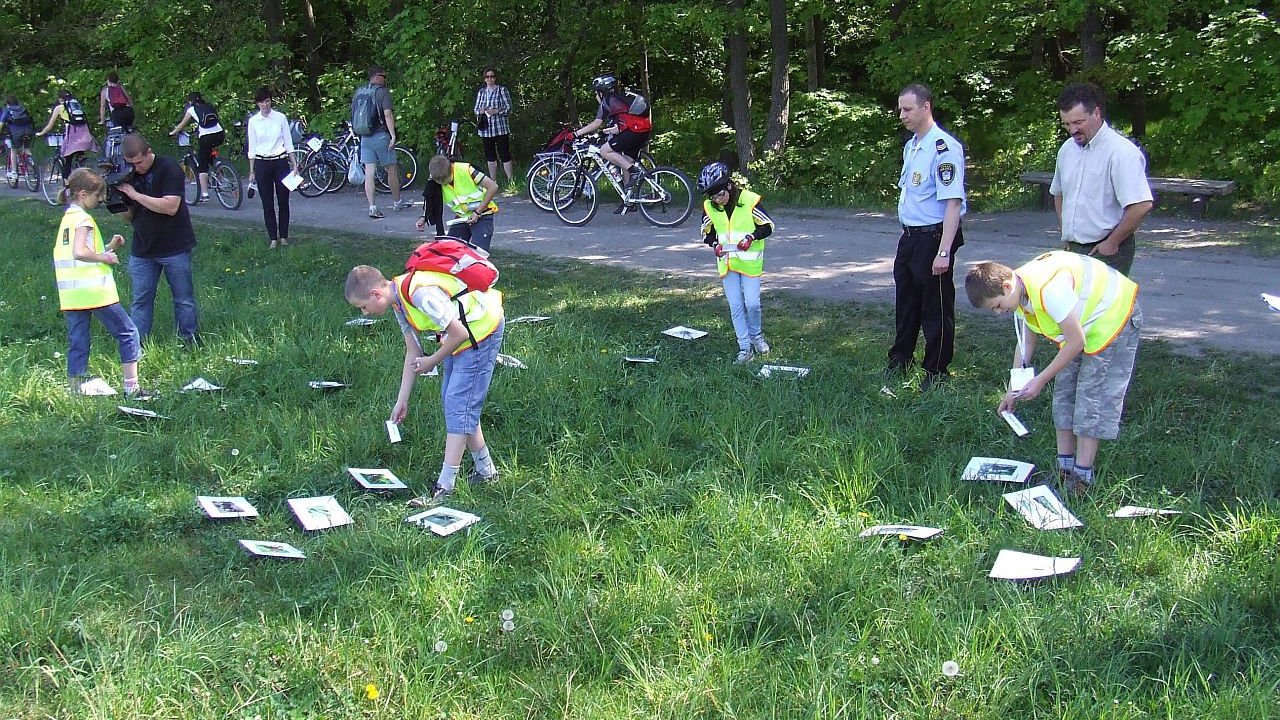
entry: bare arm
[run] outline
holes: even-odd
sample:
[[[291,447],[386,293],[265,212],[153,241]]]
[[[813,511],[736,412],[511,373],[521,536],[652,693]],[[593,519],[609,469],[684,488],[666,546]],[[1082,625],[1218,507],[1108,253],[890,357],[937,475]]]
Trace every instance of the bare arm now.
[[[422,353],[415,330],[410,329],[403,333],[405,344],[405,355],[400,386],[390,419],[394,422],[398,423],[404,420],[407,415],[409,399],[418,373],[415,366]]]
[[[932,267],[932,274],[937,275],[943,275],[951,267],[953,258],[949,255],[959,227],[962,200],[956,198],[946,199],[946,208],[944,215],[942,234],[939,247],[939,253],[947,252],[948,256],[944,257],[940,254],[935,256]]]
[[[73,248],[73,257],[83,262],[99,262],[113,265],[118,263],[117,255],[113,252],[115,237],[112,241],[113,246],[108,248],[102,253],[95,252],[90,245],[90,229],[87,225],[77,228]]]
[[[1073,308],[1066,318],[1058,323],[1064,337],[1064,341],[1054,359],[1019,392],[1006,394],[998,409],[1012,411],[1017,400],[1030,400],[1036,398],[1051,379],[1082,353],[1085,345],[1084,331],[1081,322],[1078,308]]]
[[[140,193],[128,183],[123,183],[119,186],[120,192],[137,204],[157,213],[172,216],[177,213],[181,205],[182,197],[177,195],[170,195],[159,197],[154,197]]]
[[[1143,201],[1131,204],[1125,207],[1121,220],[1108,236],[1095,247],[1095,252],[1104,255],[1112,255],[1117,254],[1120,242],[1134,233],[1153,206],[1153,201]]]

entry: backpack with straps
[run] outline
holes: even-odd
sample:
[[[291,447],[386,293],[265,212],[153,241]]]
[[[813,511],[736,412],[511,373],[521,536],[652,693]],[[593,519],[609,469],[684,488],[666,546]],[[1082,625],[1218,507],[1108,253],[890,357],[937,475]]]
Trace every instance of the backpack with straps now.
[[[108,103],[114,108],[118,108],[125,107],[130,105],[130,100],[123,87],[118,84],[109,84],[106,86]]]
[[[199,102],[192,105],[198,125],[202,128],[208,129],[219,125],[220,120],[216,109],[210,104],[206,102]]]
[[[488,290],[498,281],[499,273],[485,252],[466,242],[450,236],[441,236],[420,245],[411,255],[404,265],[407,271],[401,283],[400,293],[403,298],[411,299],[409,293],[413,274],[418,271],[431,271],[452,276],[463,282],[466,287],[449,298],[459,304],[459,319],[466,330],[473,347],[477,343],[468,323],[460,298],[469,292],[483,292]]]
[[[68,122],[72,125],[82,126],[88,123],[87,117],[81,104],[78,100],[73,97],[65,101],[64,105],[68,118]]]
[[[24,127],[33,125],[33,120],[24,105],[20,104],[14,105],[5,105],[8,112],[8,118],[5,124],[18,127]]]
[[[382,125],[375,97],[377,86],[370,84],[361,88],[355,93],[352,103],[352,129],[355,134],[361,136],[368,136],[378,131]]]

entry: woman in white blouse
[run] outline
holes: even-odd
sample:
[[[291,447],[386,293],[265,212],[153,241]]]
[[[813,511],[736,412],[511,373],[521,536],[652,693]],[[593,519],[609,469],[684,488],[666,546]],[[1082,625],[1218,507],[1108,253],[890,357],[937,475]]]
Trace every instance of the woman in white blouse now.
[[[264,86],[255,91],[255,99],[259,112],[250,117],[247,130],[250,187],[258,185],[270,247],[274,249],[279,245],[288,245],[289,217],[289,189],[281,182],[291,171],[295,171],[292,138],[287,117],[272,108],[272,92]]]

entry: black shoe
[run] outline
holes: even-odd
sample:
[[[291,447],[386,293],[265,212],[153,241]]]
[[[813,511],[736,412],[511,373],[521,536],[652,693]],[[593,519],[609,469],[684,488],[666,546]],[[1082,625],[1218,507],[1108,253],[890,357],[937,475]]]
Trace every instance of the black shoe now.
[[[618,215],[623,215],[634,208],[634,205],[626,202],[622,202],[613,212],[613,214]]]
[[[498,482],[500,475],[496,472],[491,475],[484,475],[477,471],[472,471],[467,478],[469,484],[473,486],[480,486],[492,484]]]
[[[198,335],[182,338],[181,342],[183,349],[189,351],[203,348],[205,344],[202,336]]]
[[[940,385],[950,379],[949,373],[937,373],[927,372],[920,384],[920,392],[923,393]]]
[[[890,362],[882,371],[883,379],[887,382],[895,380],[901,375],[906,373],[908,369],[906,366],[896,362]]]

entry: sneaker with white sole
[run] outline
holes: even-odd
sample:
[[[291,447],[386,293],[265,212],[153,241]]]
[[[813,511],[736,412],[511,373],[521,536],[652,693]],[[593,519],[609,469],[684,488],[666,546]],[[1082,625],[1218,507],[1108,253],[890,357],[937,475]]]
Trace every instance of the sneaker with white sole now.
[[[454,492],[455,488],[445,488],[437,483],[433,488],[431,494],[417,497],[410,500],[406,503],[409,507],[418,507],[422,508],[431,507],[441,504]]]
[[[392,209],[396,211],[404,209],[412,208],[416,204],[412,201],[406,200],[398,200],[393,203]]]
[[[751,361],[754,357],[754,351],[749,347],[739,351],[734,361],[735,364],[745,364]]]
[[[370,205],[368,216],[373,219],[381,219],[385,217],[383,213],[379,209],[376,205]]]
[[[755,336],[751,341],[751,345],[756,354],[763,355],[770,353],[770,347],[763,335]]]

